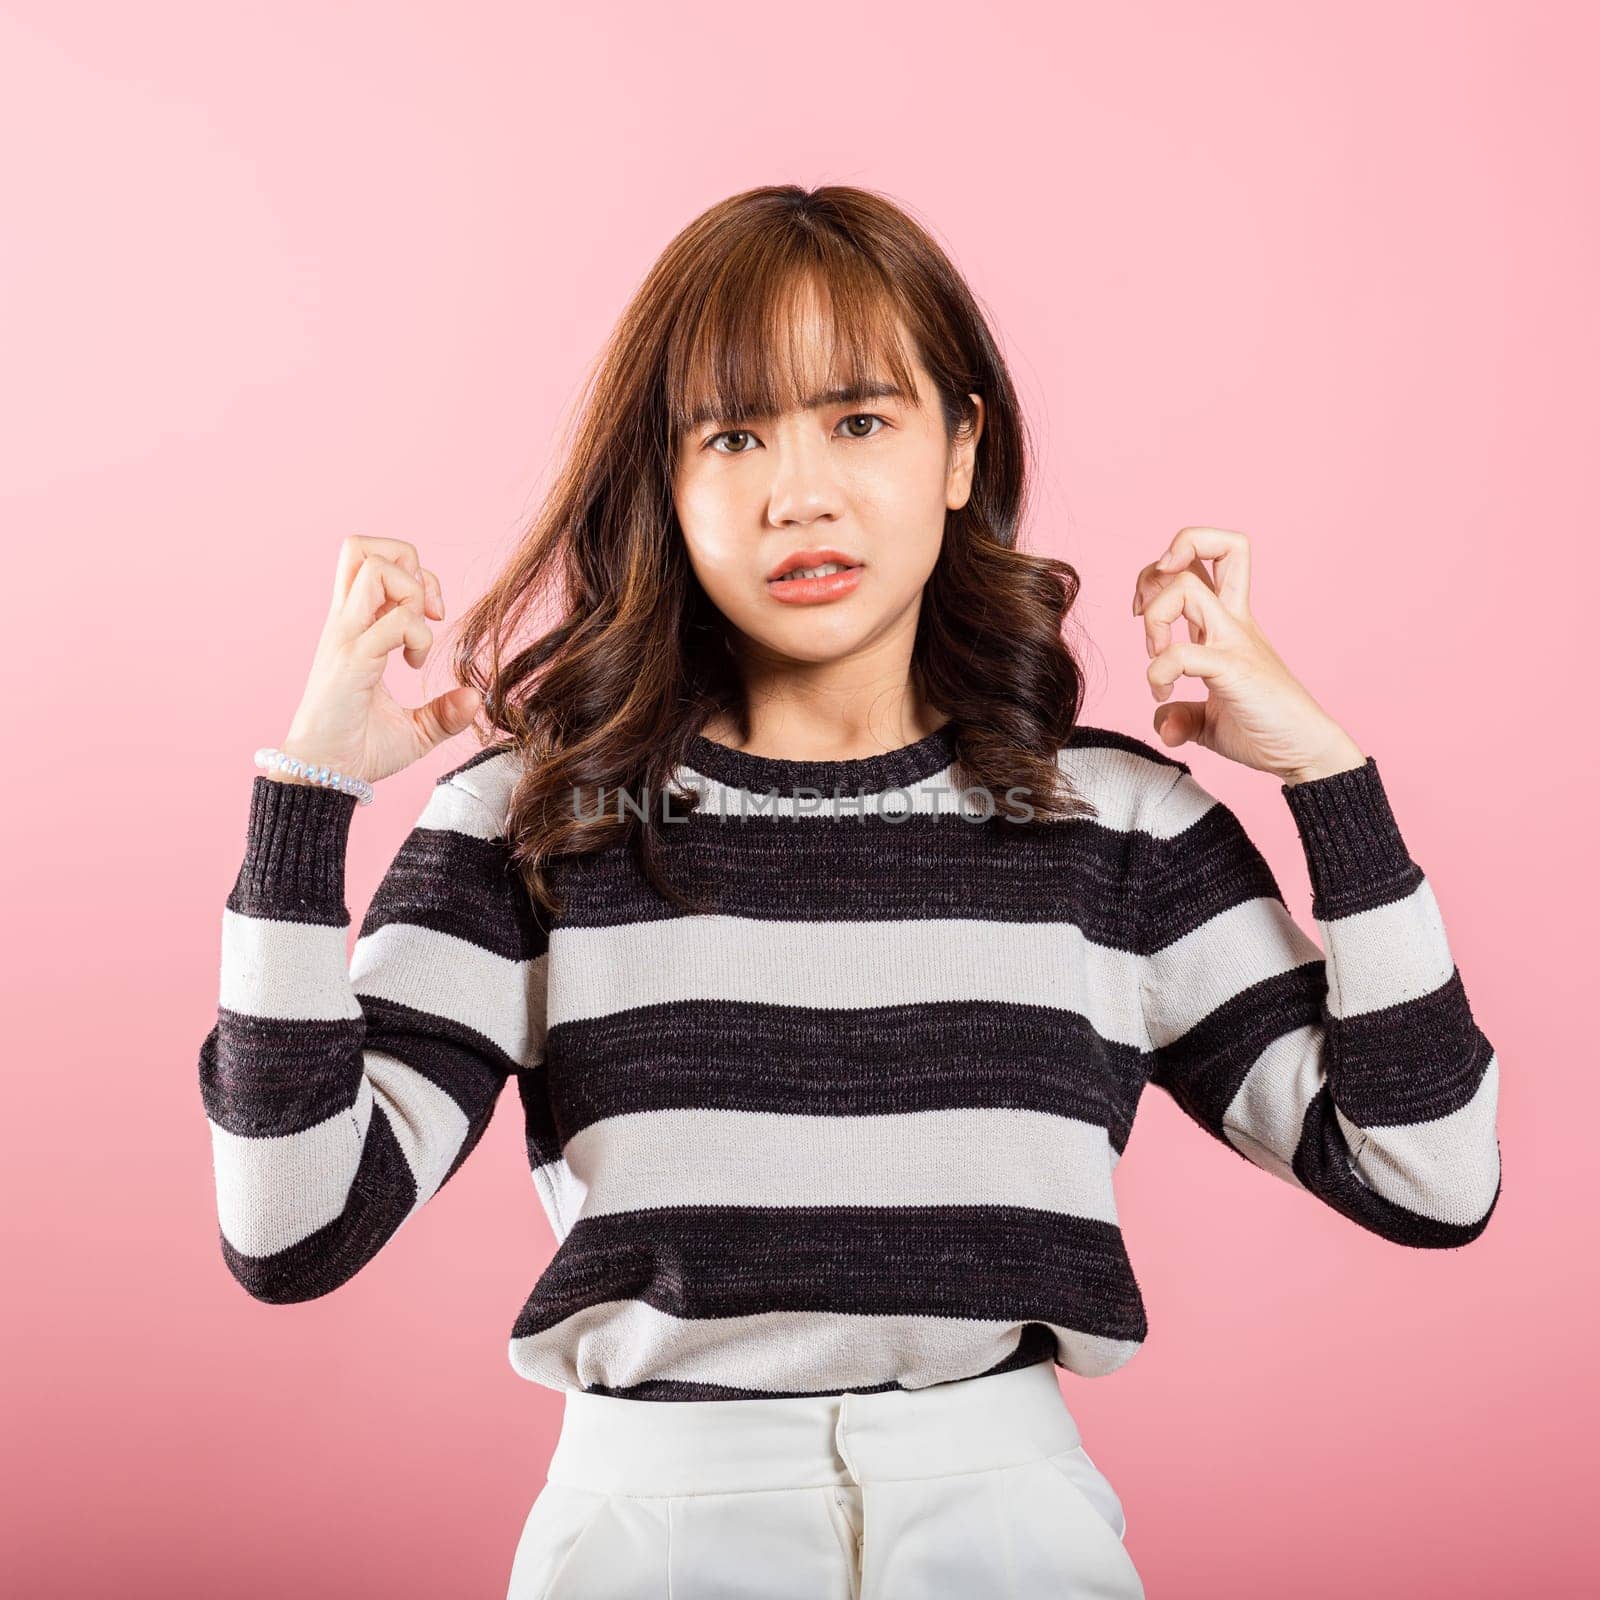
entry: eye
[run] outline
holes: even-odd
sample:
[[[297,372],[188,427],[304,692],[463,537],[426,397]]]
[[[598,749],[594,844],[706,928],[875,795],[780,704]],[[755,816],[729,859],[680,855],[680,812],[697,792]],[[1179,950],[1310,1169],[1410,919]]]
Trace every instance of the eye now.
[[[750,430],[724,430],[709,437],[702,446],[717,453],[732,455],[752,453],[750,448],[725,449],[720,447],[719,441],[726,439],[753,441],[756,437]],[[887,419],[878,414],[860,413],[841,418],[841,425],[861,422],[876,423],[882,425],[867,432],[851,432],[848,437],[862,439],[873,437],[889,425]]]
[[[849,416],[842,419],[842,423],[867,422],[880,422],[884,427],[888,426],[887,420],[878,414],[868,414],[862,413]],[[849,437],[864,439],[872,437],[882,429],[876,429],[868,433],[851,433]]]

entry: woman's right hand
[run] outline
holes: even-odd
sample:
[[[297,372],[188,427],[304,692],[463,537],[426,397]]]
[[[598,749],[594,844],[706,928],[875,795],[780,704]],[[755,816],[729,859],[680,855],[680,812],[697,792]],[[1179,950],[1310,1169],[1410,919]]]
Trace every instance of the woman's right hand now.
[[[415,546],[404,540],[351,536],[341,544],[331,605],[303,696],[281,748],[296,760],[375,783],[409,765],[471,724],[483,701],[477,689],[461,685],[412,710],[400,705],[383,685],[384,670],[391,650],[401,645],[408,665],[421,669],[434,639],[426,618],[443,619],[444,607],[438,576],[421,566]],[[276,771],[266,775],[280,781],[308,782]]]

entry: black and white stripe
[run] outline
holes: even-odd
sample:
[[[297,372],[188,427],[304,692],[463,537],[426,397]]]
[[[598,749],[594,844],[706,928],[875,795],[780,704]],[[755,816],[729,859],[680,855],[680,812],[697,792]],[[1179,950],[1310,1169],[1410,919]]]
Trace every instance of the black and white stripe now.
[[[1232,812],[1181,770],[1150,822],[1157,846],[1144,897],[1146,1013],[1156,1055],[1152,1075],[1202,1127],[1256,1164],[1304,1188],[1371,1231],[1396,1242],[1421,1247],[1458,1247],[1480,1234],[1498,1197],[1500,1170],[1496,1126],[1498,1067],[1492,1047],[1474,1023],[1430,883],[1409,857],[1370,757],[1364,767],[1283,789],[1306,848],[1322,950],[1300,930],[1288,913],[1272,873]]]
[[[251,1295],[274,1304],[315,1298],[345,1283],[447,1181],[479,1140],[509,1075],[537,1067],[542,1049],[546,938],[508,870],[508,848],[482,798],[442,780],[382,880],[348,959],[342,868],[354,798],[329,790],[283,784],[261,776],[254,779],[245,861],[223,912],[220,1013],[200,1052],[200,1085],[211,1132],[222,1249],[229,1268]]]
[[[1079,727],[1058,758],[1097,816],[1045,823],[975,822],[953,783],[954,746],[944,729],[890,755],[835,763],[774,762],[701,741],[679,781],[702,794],[702,813],[667,829],[671,871],[716,909],[686,917],[656,894],[627,854],[607,851],[560,865],[565,911],[547,931],[513,877],[502,831],[516,757],[490,749],[443,778],[376,895],[346,972],[342,866],[352,799],[256,778],[245,864],[224,916],[222,1010],[200,1056],[226,1261],[250,1293],[275,1302],[324,1294],[348,1278],[448,1179],[479,1139],[507,1077],[517,1078],[531,1172],[559,1246],[511,1331],[511,1364],[534,1382],[662,1401],[914,1387],[1051,1358],[1085,1376],[1114,1371],[1146,1337],[1144,1310],[1119,1228],[1112,1179],[1144,1087],[1152,1081],[1230,1149],[1386,1238],[1420,1247],[1463,1244],[1482,1230],[1499,1194],[1495,1056],[1471,1018],[1430,887],[1402,845],[1374,765],[1284,789],[1305,845],[1327,957],[1291,920],[1266,864],[1233,815],[1168,754],[1112,730]],[[759,816],[748,798],[774,786],[782,796]]]

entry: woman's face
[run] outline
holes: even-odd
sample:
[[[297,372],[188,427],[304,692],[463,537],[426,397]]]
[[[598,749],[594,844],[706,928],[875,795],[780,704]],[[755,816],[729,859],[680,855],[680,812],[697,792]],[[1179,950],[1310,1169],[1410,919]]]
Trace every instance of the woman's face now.
[[[773,418],[720,418],[695,426],[679,442],[673,501],[695,573],[714,604],[736,630],[735,647],[771,660],[824,663],[868,648],[900,626],[914,628],[921,593],[939,554],[947,510],[961,508],[969,496],[983,406],[970,436],[948,444],[938,398],[926,371],[913,353],[916,396],[862,395],[821,398],[812,406]],[[807,568],[831,558],[851,566],[846,574],[807,581],[773,579],[799,552]],[[805,323],[815,380],[804,391],[809,399],[825,388],[815,319]],[[902,325],[904,348],[913,349]]]

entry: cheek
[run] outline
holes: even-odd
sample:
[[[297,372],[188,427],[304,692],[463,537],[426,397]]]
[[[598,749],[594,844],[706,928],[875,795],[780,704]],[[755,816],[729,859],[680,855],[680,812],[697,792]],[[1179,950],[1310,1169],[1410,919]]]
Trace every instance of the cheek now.
[[[872,551],[879,563],[921,578],[932,568],[941,546],[946,513],[946,468],[943,450],[929,446],[907,451],[868,465],[853,476],[850,491],[852,504],[870,531]]]
[[[703,484],[691,474],[680,473],[675,479],[673,485],[673,504],[677,517],[687,536],[695,534],[710,523],[708,497]]]
[[[698,579],[715,602],[737,585],[742,573],[742,553],[735,515],[724,494],[701,485],[687,484],[674,491],[674,505],[691,565]]]

